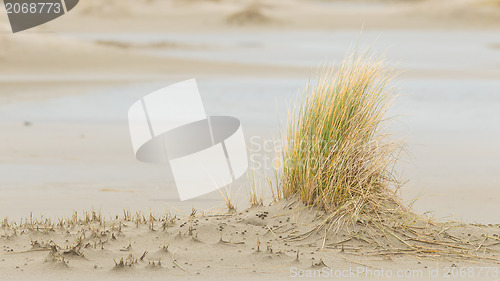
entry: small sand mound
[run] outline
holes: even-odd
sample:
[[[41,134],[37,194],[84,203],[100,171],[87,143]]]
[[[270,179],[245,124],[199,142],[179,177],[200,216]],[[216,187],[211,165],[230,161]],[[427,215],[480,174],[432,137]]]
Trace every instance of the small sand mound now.
[[[227,22],[231,24],[241,25],[250,24],[263,24],[268,23],[273,21],[269,16],[265,15],[262,11],[262,6],[257,3],[252,3],[240,11],[236,12],[232,14],[227,18]]]
[[[114,260],[115,265],[112,270],[125,270],[132,267],[138,263],[138,258],[134,257],[131,253],[129,256],[125,258],[123,257],[120,258],[120,260]]]
[[[68,268],[70,266],[68,266],[66,261],[63,256],[58,249],[58,246],[54,245],[50,246],[50,251],[45,260],[46,263],[51,265],[53,268],[64,269]]]
[[[161,260],[161,259],[159,260],[150,260],[146,266],[145,268],[149,270],[159,270],[163,268],[163,266]]]
[[[148,256],[151,260],[167,260],[172,258],[172,253],[167,249],[166,248],[162,248],[162,249],[156,251],[152,253]]]

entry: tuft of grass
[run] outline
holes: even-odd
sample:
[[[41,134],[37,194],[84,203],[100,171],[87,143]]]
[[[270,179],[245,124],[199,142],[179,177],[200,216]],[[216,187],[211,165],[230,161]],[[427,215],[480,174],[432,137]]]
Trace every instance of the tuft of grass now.
[[[230,213],[236,212],[236,209],[231,198],[231,186],[229,186],[226,190],[226,194],[225,194],[219,189],[218,189],[226,205],[229,214]]]
[[[454,222],[440,223],[412,212],[409,205],[403,204],[397,193],[401,183],[393,173],[393,169],[403,148],[403,143],[392,141],[385,129],[387,111],[395,97],[395,90],[388,85],[394,77],[392,69],[388,68],[381,59],[355,53],[346,57],[339,67],[327,66],[321,70],[317,79],[308,86],[305,94],[290,115],[282,151],[282,166],[279,172],[277,191],[281,198],[295,198],[313,209],[320,209],[321,216],[312,220],[317,222],[310,230],[302,233],[293,233],[284,239],[288,241],[301,241],[324,229],[321,249],[340,246],[342,252],[350,251],[346,241],[354,240],[361,241],[375,250],[375,255],[393,255],[410,254],[419,257],[455,257],[468,260],[477,259],[499,262],[496,257],[484,255],[487,251],[480,251],[489,235],[484,234],[473,242],[478,244],[471,246],[471,239],[461,239],[450,233],[465,225]],[[328,241],[338,239],[339,232],[351,236],[332,244]]]
[[[385,115],[395,96],[395,90],[387,86],[393,78],[392,70],[385,65],[382,59],[361,55],[353,54],[347,56],[338,68],[333,66],[326,66],[321,69],[317,79],[309,83],[304,95],[290,114],[285,135],[282,155],[283,167],[279,175],[278,192],[285,198],[296,196],[305,204],[315,206],[328,212],[343,217],[350,216],[353,220],[359,215],[402,207],[392,186],[400,184],[391,172],[402,148],[402,143],[390,141],[384,130]]]

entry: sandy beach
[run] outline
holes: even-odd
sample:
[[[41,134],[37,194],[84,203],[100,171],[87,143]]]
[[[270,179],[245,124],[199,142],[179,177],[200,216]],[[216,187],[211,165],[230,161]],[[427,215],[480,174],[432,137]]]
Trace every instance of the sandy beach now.
[[[498,280],[500,237],[498,160],[500,156],[500,98],[500,2],[492,0],[393,1],[238,1],[82,0],[74,10],[52,22],[12,35],[5,12],[0,12],[0,217],[3,221],[0,231],[0,280],[69,280],[162,279],[185,280],[289,280],[328,268],[335,279],[430,280]],[[219,191],[181,203],[168,166],[139,163],[132,150],[126,112],[133,102],[161,87],[195,77],[209,115],[232,115],[241,120],[249,150],[262,167],[257,173],[267,175],[274,173],[267,162],[276,152],[266,144],[281,139],[280,130],[286,121],[289,108],[318,68],[329,61],[337,63],[356,46],[384,54],[387,63],[399,74],[392,83],[399,95],[388,113],[397,120],[389,129],[391,134],[406,141],[406,152],[396,170],[405,183],[399,194],[424,219],[390,238],[376,236],[363,220],[331,237],[315,230],[329,214],[291,198],[273,203],[267,179],[260,179],[258,186],[265,205],[249,206],[250,179],[246,175],[221,191],[229,195],[237,210],[229,210]],[[455,276],[455,269],[490,268],[488,275]],[[365,276],[371,269],[380,275],[383,268],[385,276]],[[404,252],[407,242],[414,251]]]
[[[216,212],[204,213],[194,209],[189,217],[180,218],[167,213],[160,215],[126,212],[108,220],[95,212],[76,214],[69,218],[52,222],[29,217],[23,225],[15,228],[4,222],[2,239],[3,243],[2,266],[5,280],[18,277],[31,278],[34,271],[41,280],[85,278],[96,278],[100,280],[131,279],[144,278],[155,280],[167,278],[177,280],[229,280],[233,278],[245,280],[267,280],[271,278],[284,279],[305,277],[326,267],[332,270],[322,277],[339,278],[349,276],[365,280],[369,280],[385,271],[384,280],[427,280],[449,278],[447,271],[460,267],[496,267],[496,263],[485,259],[457,255],[437,258],[423,253],[415,255],[371,249],[369,233],[364,232],[362,223],[325,241],[320,232],[307,236],[298,236],[310,231],[314,226],[320,224],[325,214],[306,207],[292,199],[282,201],[270,207],[256,206],[239,213]],[[480,243],[489,249],[499,249],[498,225],[488,227],[456,224],[445,236],[477,242],[489,237],[490,244]],[[494,278],[474,278],[478,280],[494,280]],[[438,269],[437,276],[429,272]],[[421,242],[426,248],[430,242]],[[427,226],[432,233],[432,224]],[[437,237],[443,234],[433,233]]]

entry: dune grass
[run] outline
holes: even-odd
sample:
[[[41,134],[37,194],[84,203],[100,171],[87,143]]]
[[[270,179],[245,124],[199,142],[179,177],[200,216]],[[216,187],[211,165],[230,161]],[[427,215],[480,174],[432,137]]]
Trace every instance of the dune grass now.
[[[279,177],[278,192],[285,198],[297,195],[304,204],[313,205],[330,213],[358,215],[364,212],[370,212],[384,204],[399,205],[397,197],[390,185],[397,185],[398,181],[391,172],[403,144],[390,141],[384,130],[385,115],[395,96],[395,90],[387,86],[393,77],[391,69],[385,66],[381,59],[353,54],[345,58],[338,68],[326,65],[320,72],[318,78],[307,87],[305,94],[290,114],[283,149],[283,168]]]
[[[361,55],[353,54],[346,57],[339,67],[325,66],[319,73],[318,79],[309,84],[304,94],[290,114],[282,150],[282,168],[278,170],[277,184],[274,191],[282,197],[302,201],[305,205],[322,211],[318,222],[308,231],[290,235],[287,241],[305,240],[324,229],[321,248],[328,248],[328,239],[336,239],[340,233],[365,244],[374,255],[389,255],[411,254],[420,257],[449,257],[486,260],[500,263],[494,256],[484,255],[479,250],[487,247],[488,253],[496,251],[484,243],[489,236],[485,234],[474,240],[481,244],[471,247],[470,241],[461,239],[452,231],[464,226],[453,221],[442,223],[414,213],[408,205],[402,202],[397,192],[402,183],[394,174],[393,170],[405,143],[393,140],[386,132],[387,113],[396,95],[395,90],[389,86],[394,77],[392,69],[386,66],[382,59]],[[344,244],[345,239],[332,245]]]

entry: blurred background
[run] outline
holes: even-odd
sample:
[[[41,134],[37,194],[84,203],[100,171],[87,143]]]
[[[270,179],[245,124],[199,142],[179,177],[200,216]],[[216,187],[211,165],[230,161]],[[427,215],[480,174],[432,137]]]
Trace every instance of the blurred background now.
[[[349,51],[370,49],[372,54],[385,56],[386,62],[400,74],[392,83],[399,95],[389,115],[394,118],[388,127],[395,139],[405,139],[407,152],[397,170],[401,180],[408,180],[400,192],[407,203],[418,197],[414,209],[438,218],[498,224],[500,190],[500,0],[494,0],[285,0],[106,0],[81,0],[78,6],[67,14],[51,22],[23,32],[12,34],[4,8],[0,8],[0,217],[21,218],[29,215],[66,216],[77,210],[96,209],[108,214],[129,210],[190,212],[191,208],[218,210],[225,206],[219,191],[193,200],[180,202],[168,167],[141,163],[135,159],[128,130],[127,113],[129,106],[141,97],[158,88],[190,78],[196,78],[208,114],[236,116],[241,121],[264,196],[268,187],[264,176],[272,173],[272,159],[290,108],[318,67],[326,63],[339,63]],[[244,176],[223,192],[229,192],[239,210],[248,205],[248,177]]]

